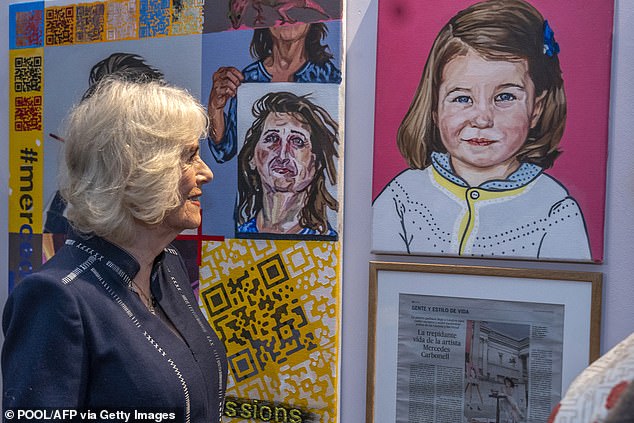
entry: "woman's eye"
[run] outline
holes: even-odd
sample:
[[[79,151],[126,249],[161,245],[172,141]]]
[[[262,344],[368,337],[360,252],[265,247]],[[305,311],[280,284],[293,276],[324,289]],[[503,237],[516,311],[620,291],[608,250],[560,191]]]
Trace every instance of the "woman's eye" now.
[[[280,138],[278,134],[272,133],[274,134],[269,134],[265,136],[263,140],[265,144],[266,143],[272,143],[279,142]]]
[[[294,138],[293,136],[290,140],[293,146],[300,148],[302,148],[305,146],[306,142],[303,138],[296,136]]]
[[[460,96],[456,96],[452,101],[452,102],[466,104],[471,103],[471,99],[469,96],[463,95],[458,95]]]
[[[499,94],[495,97],[495,101],[503,102],[516,100],[517,98],[516,96],[510,93],[502,93],[500,94]]]
[[[196,152],[192,153],[189,154],[191,155],[186,156],[185,163],[187,164],[191,164],[195,162],[199,157],[199,154],[197,150]]]

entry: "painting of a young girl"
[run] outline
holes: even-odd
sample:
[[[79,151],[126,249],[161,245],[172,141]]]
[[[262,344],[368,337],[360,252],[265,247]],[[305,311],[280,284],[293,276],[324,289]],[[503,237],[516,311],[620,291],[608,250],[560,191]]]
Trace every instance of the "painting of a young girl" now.
[[[390,181],[373,203],[373,250],[379,252],[487,257],[517,257],[534,259],[591,260],[591,254],[584,216],[578,203],[558,180],[543,171],[552,167],[560,152],[559,145],[566,124],[567,104],[559,58],[560,49],[550,25],[533,5],[521,0],[491,0],[475,4],[459,12],[440,30],[433,44],[413,100],[398,130],[397,146],[410,167]]]

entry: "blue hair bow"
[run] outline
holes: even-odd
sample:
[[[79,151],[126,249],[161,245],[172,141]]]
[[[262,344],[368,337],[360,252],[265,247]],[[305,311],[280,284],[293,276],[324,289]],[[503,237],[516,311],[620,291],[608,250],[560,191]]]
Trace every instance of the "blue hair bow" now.
[[[544,22],[544,53],[550,57],[554,56],[554,55],[559,53],[560,49],[559,44],[555,41],[554,36],[554,32],[546,19]]]

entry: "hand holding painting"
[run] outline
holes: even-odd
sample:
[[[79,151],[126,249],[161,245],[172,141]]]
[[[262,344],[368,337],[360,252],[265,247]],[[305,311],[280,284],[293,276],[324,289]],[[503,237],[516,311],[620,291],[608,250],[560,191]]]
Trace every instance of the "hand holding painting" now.
[[[233,67],[221,67],[213,74],[213,82],[208,101],[208,112],[211,124],[209,140],[209,147],[216,161],[222,163],[232,159],[237,151],[237,107],[236,96],[238,87],[244,82],[260,82],[341,83],[341,72],[332,61],[333,56],[328,45],[321,43],[329,31],[325,23],[296,23],[269,28],[261,28],[254,30],[250,46],[251,55],[257,60],[240,71]],[[228,100],[230,105],[225,109]]]
[[[552,166],[560,152],[558,146],[564,130],[566,117],[566,99],[558,55],[559,47],[549,24],[534,7],[522,0],[490,0],[475,4],[457,14],[441,29],[434,42],[413,101],[399,128],[397,143],[410,168],[393,179],[374,202],[373,250],[378,251],[412,253],[584,260],[590,259],[589,244],[583,217],[578,204],[558,181],[542,171]]]
[[[236,96],[238,88],[244,79],[243,75],[236,67],[220,67],[213,75],[213,81],[208,100],[208,113],[210,120],[210,133],[209,138],[215,143],[221,143],[225,132],[224,109],[228,101],[232,98]]]

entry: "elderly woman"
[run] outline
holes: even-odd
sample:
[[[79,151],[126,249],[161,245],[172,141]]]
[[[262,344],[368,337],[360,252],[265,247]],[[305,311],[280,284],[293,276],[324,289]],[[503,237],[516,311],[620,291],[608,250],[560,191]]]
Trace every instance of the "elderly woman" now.
[[[37,272],[24,279],[11,294],[4,309],[3,326],[5,338],[2,354],[3,409],[49,407],[87,409],[134,409],[146,411],[163,410],[176,413],[176,420],[188,422],[220,422],[226,385],[227,365],[224,347],[201,313],[193,296],[182,260],[170,243],[182,230],[196,228],[201,223],[199,198],[202,186],[214,177],[199,155],[199,140],[206,135],[207,120],[205,111],[187,92],[156,81],[138,81],[128,76],[106,76],[90,96],[78,104],[70,114],[65,139],[65,158],[68,175],[62,183],[61,192],[68,205],[68,218],[75,230],[62,249]]]
[[[338,155],[338,125],[323,108],[314,104],[306,97],[287,92],[267,93],[254,103],[252,110],[255,120],[246,135],[244,145],[239,154],[238,163],[239,178],[238,182],[239,198],[237,213],[238,234],[259,233],[337,236],[336,232],[328,222],[327,209],[338,211],[338,202],[328,191],[327,178],[331,185],[336,185],[336,170],[335,159]]]

